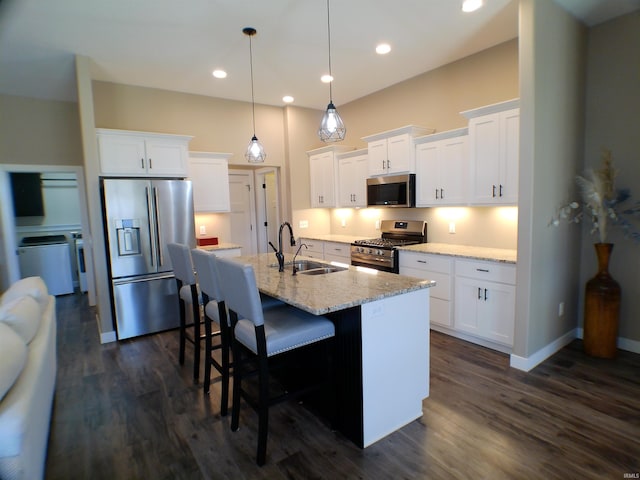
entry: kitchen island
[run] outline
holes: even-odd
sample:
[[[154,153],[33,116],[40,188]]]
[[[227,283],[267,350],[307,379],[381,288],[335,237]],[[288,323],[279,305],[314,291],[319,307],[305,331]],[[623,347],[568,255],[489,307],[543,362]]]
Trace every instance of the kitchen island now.
[[[354,267],[321,275],[293,274],[290,266],[280,273],[273,253],[235,257],[236,261],[253,265],[259,292],[316,315],[323,315],[332,320],[336,329],[335,351],[333,357],[334,373],[333,392],[337,400],[334,427],[362,448],[366,447],[414,420],[422,416],[422,400],[429,396],[429,290],[436,282]],[[293,257],[287,254],[285,261],[289,264]]]

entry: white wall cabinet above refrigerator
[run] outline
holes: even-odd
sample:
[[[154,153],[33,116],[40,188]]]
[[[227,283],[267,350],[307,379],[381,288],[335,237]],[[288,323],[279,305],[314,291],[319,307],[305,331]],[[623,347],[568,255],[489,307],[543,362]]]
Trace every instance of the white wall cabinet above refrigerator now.
[[[426,207],[452,205],[462,205],[468,203],[468,164],[469,166],[467,128],[463,128],[421,137],[415,140],[416,156],[416,207]]]
[[[416,137],[433,133],[434,129],[410,125],[404,127],[368,136],[361,139],[368,143],[369,169],[369,176],[374,176],[387,175],[401,173],[415,173],[415,148],[412,140]]]
[[[101,175],[135,176],[144,177],[187,177],[188,146],[191,136],[178,135],[107,129],[96,129],[97,136],[100,170]]]
[[[188,171],[188,177],[191,181],[193,186],[193,193],[194,209],[195,213],[230,212],[230,200],[228,166],[228,159],[233,155],[229,153],[199,152],[189,152]]]
[[[471,164],[472,192],[471,203],[476,205],[517,204],[518,198],[519,135],[519,100],[517,99],[467,111],[461,113],[469,120],[469,144]]]
[[[337,206],[338,178],[337,154],[343,152],[353,150],[353,147],[343,146],[329,146],[306,152],[309,158],[310,184],[310,199],[312,208],[331,208]]]
[[[367,198],[366,181],[369,169],[367,151],[365,148],[344,153],[338,154],[338,181],[339,197],[338,206],[343,207],[367,207]]]

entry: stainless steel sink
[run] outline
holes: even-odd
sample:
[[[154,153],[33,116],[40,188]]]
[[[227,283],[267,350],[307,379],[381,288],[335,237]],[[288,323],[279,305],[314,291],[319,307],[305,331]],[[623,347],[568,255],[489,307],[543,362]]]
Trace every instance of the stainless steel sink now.
[[[299,271],[298,273],[306,275],[319,275],[341,271],[346,270],[346,268],[333,266],[327,266],[323,267],[315,268]]]
[[[297,273],[311,275],[318,275],[336,272],[346,270],[346,268],[325,264],[327,263],[318,262],[310,260],[297,260],[294,262],[285,262],[285,270],[289,271],[293,271],[294,265]],[[278,263],[270,264],[270,267],[278,268]]]

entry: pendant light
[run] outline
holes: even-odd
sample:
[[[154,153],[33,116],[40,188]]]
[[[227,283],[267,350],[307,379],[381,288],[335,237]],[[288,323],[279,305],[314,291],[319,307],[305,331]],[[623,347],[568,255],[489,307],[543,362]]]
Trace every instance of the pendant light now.
[[[328,39],[329,76],[330,100],[327,109],[323,117],[318,131],[318,135],[323,142],[334,142],[343,140],[345,138],[346,130],[345,126],[334,105],[332,99],[332,82],[333,80],[331,68],[331,43],[330,20],[329,0],[327,0],[327,17]]]
[[[242,30],[245,35],[249,36],[250,54],[251,91],[252,97],[252,111],[253,135],[247,148],[245,155],[245,157],[249,163],[261,163],[265,161],[266,155],[264,148],[255,135],[255,111],[254,88],[253,74],[252,57],[252,44],[251,37],[257,33],[255,29],[251,27],[246,27]]]

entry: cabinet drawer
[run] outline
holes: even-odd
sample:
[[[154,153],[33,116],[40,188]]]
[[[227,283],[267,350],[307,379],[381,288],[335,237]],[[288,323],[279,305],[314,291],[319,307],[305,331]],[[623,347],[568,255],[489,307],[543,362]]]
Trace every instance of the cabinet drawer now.
[[[305,244],[307,247],[305,250],[304,246],[300,252],[301,255],[310,256],[314,258],[323,258],[324,252],[324,242],[322,241],[305,238],[300,238],[300,242]]]
[[[324,242],[324,253],[325,255],[329,254],[335,256],[350,258],[351,253],[350,252],[350,244],[341,243],[337,242]]]
[[[436,282],[435,286],[430,288],[430,297],[446,300],[451,300],[452,284],[450,275],[438,272],[434,272],[426,270],[423,270],[411,267],[404,267],[400,266],[400,274],[427,280],[432,280]]]
[[[452,305],[450,301],[437,298],[430,298],[430,323],[448,327],[453,327],[453,317],[451,313],[451,307]]]
[[[494,262],[463,260],[455,260],[455,268],[456,276],[462,276],[476,279],[485,280],[515,285],[516,281],[516,267],[512,265]]]
[[[405,267],[440,272],[448,275],[452,273],[452,259],[446,256],[425,254],[423,253],[401,251],[399,257],[399,262],[400,268]]]

